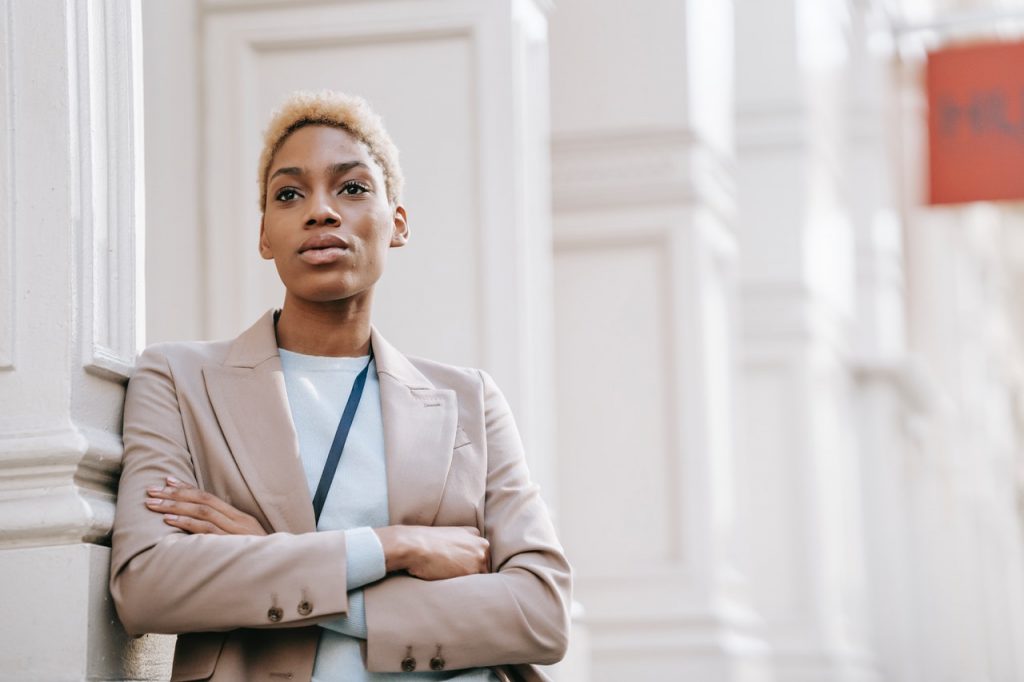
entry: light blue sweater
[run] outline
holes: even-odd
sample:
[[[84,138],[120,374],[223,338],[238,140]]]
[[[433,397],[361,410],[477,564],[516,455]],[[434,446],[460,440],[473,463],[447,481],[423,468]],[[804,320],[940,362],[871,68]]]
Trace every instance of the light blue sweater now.
[[[389,526],[384,442],[379,385],[375,364],[371,364],[361,400],[318,524],[317,530],[346,530],[347,585],[349,592],[349,611],[345,615],[321,624],[322,630],[313,672],[313,682],[400,680],[458,680],[462,682],[497,682],[498,678],[490,670],[481,668],[456,671],[401,673],[370,673],[365,668],[359,640],[367,637],[362,587],[385,576],[384,552],[373,528]],[[313,356],[279,349],[291,413],[297,431],[302,461],[311,498],[315,492],[343,410],[356,377],[366,364],[370,355],[358,357]]]

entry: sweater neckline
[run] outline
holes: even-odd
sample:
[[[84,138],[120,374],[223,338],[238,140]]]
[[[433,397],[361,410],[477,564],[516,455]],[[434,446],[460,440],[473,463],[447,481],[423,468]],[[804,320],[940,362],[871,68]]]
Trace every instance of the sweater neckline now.
[[[366,365],[371,355],[355,356],[331,356],[309,355],[288,350],[278,347],[282,365],[294,368],[318,370],[332,370],[361,371]]]

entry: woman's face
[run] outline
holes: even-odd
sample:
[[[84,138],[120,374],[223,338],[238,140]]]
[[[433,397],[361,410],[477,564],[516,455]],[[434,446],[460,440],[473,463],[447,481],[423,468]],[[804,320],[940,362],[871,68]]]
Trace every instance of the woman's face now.
[[[362,294],[369,295],[382,274],[388,248],[404,245],[408,238],[405,208],[389,206],[383,172],[363,143],[344,130],[324,125],[307,125],[292,133],[273,156],[268,172],[266,206],[260,229],[259,249],[263,258],[272,259],[289,295],[316,302],[336,301]],[[310,248],[309,240],[315,237],[322,239],[321,248]]]

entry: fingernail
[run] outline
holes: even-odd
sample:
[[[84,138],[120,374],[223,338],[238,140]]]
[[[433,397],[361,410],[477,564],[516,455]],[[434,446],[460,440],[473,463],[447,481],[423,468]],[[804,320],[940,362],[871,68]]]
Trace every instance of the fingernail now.
[[[177,520],[178,516],[174,514],[165,514],[164,517],[169,520]]]
[[[167,476],[166,479],[170,485],[176,486],[180,486],[180,481],[174,477],[170,476]]]
[[[145,489],[149,492],[159,492],[163,490],[163,486],[149,486]]]
[[[163,499],[157,499],[153,498],[155,499],[148,499],[146,500],[146,504],[153,505],[153,506],[160,505],[163,503]]]

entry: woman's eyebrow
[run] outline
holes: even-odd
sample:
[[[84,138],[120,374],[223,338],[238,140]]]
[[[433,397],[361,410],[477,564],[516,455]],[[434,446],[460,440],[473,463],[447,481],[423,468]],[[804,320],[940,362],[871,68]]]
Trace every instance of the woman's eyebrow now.
[[[366,164],[360,161],[348,161],[350,162],[345,162],[333,164],[328,170],[328,175],[338,175],[346,173],[354,168],[361,168],[366,170],[370,170],[370,167]]]
[[[346,173],[353,168],[361,168],[369,170],[369,165],[360,161],[350,161],[346,162],[342,162],[331,165],[327,170],[327,174],[332,176]],[[307,173],[304,168],[294,167],[282,167],[277,170],[268,178],[268,182],[279,175],[303,176]]]
[[[268,182],[273,179],[279,175],[288,175],[299,176],[304,175],[304,171],[298,167],[282,167],[277,170],[268,178]]]

